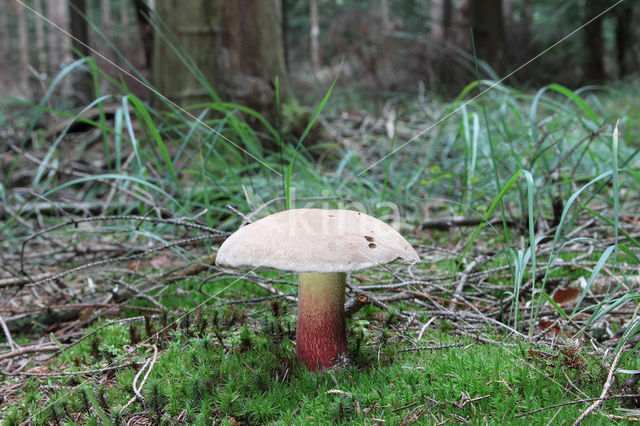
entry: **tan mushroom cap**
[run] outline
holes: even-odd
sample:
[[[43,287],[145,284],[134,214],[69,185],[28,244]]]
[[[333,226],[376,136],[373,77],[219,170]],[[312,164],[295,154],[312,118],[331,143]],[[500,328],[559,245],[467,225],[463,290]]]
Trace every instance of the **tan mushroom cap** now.
[[[411,264],[419,262],[419,256],[410,244],[392,227],[377,219],[360,212],[347,210],[301,209],[292,209],[273,214],[241,228],[230,236],[221,246],[216,257],[216,264],[224,266],[235,267],[249,266],[256,267],[268,267],[281,270],[300,272],[317,272],[322,273],[355,271],[399,260]]]

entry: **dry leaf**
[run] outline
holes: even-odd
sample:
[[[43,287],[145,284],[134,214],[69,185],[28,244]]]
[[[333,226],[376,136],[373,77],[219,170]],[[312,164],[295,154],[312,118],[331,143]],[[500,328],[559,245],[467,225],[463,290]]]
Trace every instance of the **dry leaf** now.
[[[548,335],[550,335],[554,337],[556,337],[561,334],[562,331],[559,325],[557,323],[554,327],[553,325],[555,321],[544,320],[546,319],[540,319],[537,324],[538,332],[541,332],[553,326],[553,327],[550,331],[548,331]]]
[[[37,366],[33,367],[26,371],[27,373],[38,374],[46,374],[49,372],[49,368],[48,367],[43,365],[44,366]]]
[[[578,299],[580,295],[580,291],[571,287],[565,288],[567,289],[557,288],[554,292],[552,298],[559,306],[564,308],[573,305]]]

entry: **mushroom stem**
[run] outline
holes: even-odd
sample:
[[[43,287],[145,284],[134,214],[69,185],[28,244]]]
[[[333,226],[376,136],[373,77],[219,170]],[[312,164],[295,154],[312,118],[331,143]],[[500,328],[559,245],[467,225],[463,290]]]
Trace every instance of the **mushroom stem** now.
[[[298,359],[302,362],[311,370],[319,370],[333,366],[337,356],[347,351],[344,308],[346,277],[346,273],[301,273],[299,277],[298,300],[298,315],[296,335],[296,347]]]

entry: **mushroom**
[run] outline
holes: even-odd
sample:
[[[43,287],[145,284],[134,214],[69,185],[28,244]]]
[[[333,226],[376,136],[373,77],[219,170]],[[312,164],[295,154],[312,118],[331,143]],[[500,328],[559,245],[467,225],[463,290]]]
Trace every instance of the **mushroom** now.
[[[380,220],[360,212],[348,210],[294,209],[278,212],[240,228],[221,245],[216,257],[216,265],[232,267],[267,267],[299,273],[298,300],[298,314],[296,334],[297,358],[311,370],[320,370],[331,367],[339,355],[347,352],[344,308],[345,296],[346,272],[359,270],[399,260],[409,263],[417,263],[420,259],[412,246],[394,229]]]

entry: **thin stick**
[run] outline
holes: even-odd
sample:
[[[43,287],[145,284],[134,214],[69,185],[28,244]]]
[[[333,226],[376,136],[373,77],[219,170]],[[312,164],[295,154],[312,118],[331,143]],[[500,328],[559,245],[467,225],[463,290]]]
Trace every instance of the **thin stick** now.
[[[39,345],[35,346],[31,346],[23,347],[19,349],[8,353],[0,354],[0,360],[3,360],[12,358],[29,353],[58,351],[59,350],[58,346],[54,345],[47,345],[45,346]]]
[[[19,350],[20,349],[18,345],[14,342],[12,338],[9,330],[1,314],[0,315],[0,325],[2,328],[6,338],[11,351]]]
[[[98,369],[87,370],[83,370],[71,372],[44,373],[30,372],[12,372],[0,370],[0,374],[8,376],[23,376],[46,377],[57,377],[61,376],[82,375],[99,373],[103,373],[109,371],[127,367],[140,364],[134,361],[122,364],[111,366],[106,367]]]
[[[599,406],[606,397],[613,383],[614,375],[616,368],[623,351],[621,346],[615,356],[609,370],[607,378],[602,390],[601,396],[581,414],[579,418],[574,422],[573,426],[577,426],[589,415]]]
[[[142,345],[148,347],[153,347],[154,353],[151,359],[148,359],[136,375],[132,384],[134,395],[126,404],[120,411],[122,414],[126,408],[130,405],[138,398],[144,406],[144,398],[140,392],[145,384],[152,369],[156,362],[158,351],[156,345]],[[142,381],[138,387],[137,382],[141,375],[145,370],[146,368],[146,373]]]
[[[398,350],[398,352],[407,352],[411,351],[428,350],[437,350],[449,348],[458,347],[464,346],[464,343],[460,342],[459,343],[437,346],[425,346],[409,348],[406,348]]]
[[[640,394],[624,394],[622,395],[612,395],[602,398],[603,397],[595,398],[590,398],[572,401],[556,404],[549,406],[533,410],[513,416],[513,418],[519,418],[523,417],[540,412],[560,407],[591,402],[596,401],[601,401],[613,399],[638,398]]]

